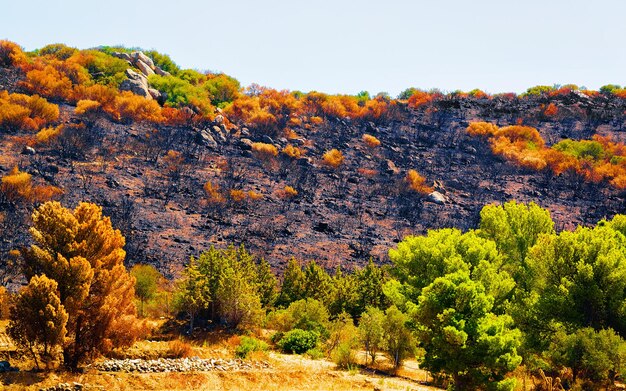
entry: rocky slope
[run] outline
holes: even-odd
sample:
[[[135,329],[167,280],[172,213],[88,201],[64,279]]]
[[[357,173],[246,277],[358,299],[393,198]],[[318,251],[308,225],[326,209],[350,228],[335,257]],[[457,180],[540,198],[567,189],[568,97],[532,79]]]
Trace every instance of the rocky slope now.
[[[487,143],[464,133],[470,121],[488,121],[501,125],[522,123],[537,127],[549,145],[563,138],[586,139],[597,133],[624,142],[624,100],[602,96],[590,97],[575,91],[564,95],[521,99],[504,96],[488,99],[446,97],[415,109],[402,104],[391,119],[379,123],[330,120],[309,129],[295,129],[303,138],[292,140],[264,135],[243,126],[228,129],[219,118],[203,127],[115,123],[103,114],[90,117],[85,128],[58,144],[26,151],[19,141],[20,133],[0,133],[0,176],[6,175],[15,164],[34,175],[35,179],[64,189],[60,201],[70,207],[83,200],[101,204],[127,238],[128,262],[153,262],[172,276],[187,259],[211,245],[245,244],[280,270],[291,256],[304,260],[315,259],[329,269],[362,264],[372,257],[378,262],[386,262],[388,249],[406,235],[440,227],[474,228],[483,205],[510,200],[533,201],[550,210],[559,230],[581,224],[589,224],[624,211],[625,194],[606,185],[589,184],[572,175],[555,176],[548,172],[535,172],[518,168],[492,154]],[[7,216],[1,224],[0,255],[28,242],[27,225],[32,206],[2,204],[0,208]],[[261,199],[210,207],[203,185],[208,181],[227,189],[251,190],[262,195]],[[283,157],[261,160],[251,152],[251,142],[273,143],[280,149],[289,143],[301,146],[307,153],[297,161]],[[400,191],[408,169],[415,169],[431,183],[438,194],[424,197]],[[337,171],[321,165],[321,154],[332,148],[341,149],[347,160]],[[0,68],[0,89],[19,92],[18,75],[13,70]],[[60,104],[62,121],[68,128],[84,120],[74,116],[74,106]],[[381,140],[380,148],[368,148],[361,139],[366,132]],[[290,201],[279,196],[286,185],[297,188],[299,194]],[[558,106],[559,115],[547,118],[541,108],[550,102]],[[174,162],[166,157],[169,150],[181,152],[186,159]]]

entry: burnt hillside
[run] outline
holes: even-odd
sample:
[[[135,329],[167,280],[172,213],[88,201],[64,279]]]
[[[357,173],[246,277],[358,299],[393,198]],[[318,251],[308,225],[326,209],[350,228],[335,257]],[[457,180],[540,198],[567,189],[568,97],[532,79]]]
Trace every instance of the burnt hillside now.
[[[574,174],[555,175],[550,170],[535,171],[519,167],[493,154],[485,140],[469,136],[465,130],[471,121],[485,121],[500,125],[520,123],[536,127],[549,146],[564,138],[587,139],[597,133],[624,142],[624,99],[602,95],[590,96],[574,91],[553,96],[519,97],[501,96],[489,98],[447,95],[415,108],[400,100],[391,115],[376,121],[328,118],[321,123],[292,128],[297,137],[289,138],[279,133],[241,123],[230,124],[220,115],[211,121],[182,123],[173,125],[114,120],[103,112],[77,116],[74,104],[49,98],[60,107],[59,123],[65,125],[62,136],[48,144],[26,148],[28,131],[9,129],[0,130],[0,176],[5,176],[16,166],[32,175],[36,183],[53,185],[64,191],[56,198],[65,205],[74,206],[82,200],[100,204],[127,238],[128,263],[145,262],[157,264],[165,273],[174,273],[190,257],[211,246],[244,243],[255,253],[268,259],[278,270],[284,266],[290,256],[305,260],[314,259],[329,268],[365,263],[370,257],[385,263],[387,250],[406,235],[442,227],[474,228],[484,204],[512,200],[535,202],[551,211],[558,229],[570,228],[624,212],[624,193],[605,183],[591,183]],[[4,218],[0,224],[0,255],[10,260],[9,250],[28,243],[27,229],[34,204],[3,199],[0,205]],[[280,151],[289,144],[304,150],[302,157],[262,156],[251,150],[254,142],[274,145]],[[20,84],[23,75],[13,68],[0,68],[0,91],[31,93]],[[405,175],[412,168],[421,174],[436,194],[420,194],[406,190]],[[336,169],[323,164],[322,154],[334,148],[341,150],[346,160]],[[217,205],[207,201],[206,182],[228,195],[225,200]],[[374,135],[382,144],[374,149],[363,142],[363,134]],[[550,102],[558,108],[558,115],[546,116],[544,109]],[[285,186],[292,187],[298,195],[285,196]],[[246,192],[242,198],[233,190]]]

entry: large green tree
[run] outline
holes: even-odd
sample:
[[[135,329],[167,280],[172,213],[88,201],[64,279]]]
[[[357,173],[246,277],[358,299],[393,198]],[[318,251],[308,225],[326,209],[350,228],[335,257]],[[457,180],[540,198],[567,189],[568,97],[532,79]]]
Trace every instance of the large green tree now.
[[[503,377],[518,366],[522,359],[516,352],[521,342],[521,333],[513,327],[513,319],[507,315],[497,315],[491,312],[494,301],[493,297],[487,294],[482,284],[472,280],[467,272],[459,271],[435,279],[430,285],[423,289],[415,315],[415,319],[418,325],[418,334],[421,345],[425,351],[423,366],[431,371],[448,373],[454,380],[455,390],[480,389],[490,384],[495,389],[513,389],[515,384]]]

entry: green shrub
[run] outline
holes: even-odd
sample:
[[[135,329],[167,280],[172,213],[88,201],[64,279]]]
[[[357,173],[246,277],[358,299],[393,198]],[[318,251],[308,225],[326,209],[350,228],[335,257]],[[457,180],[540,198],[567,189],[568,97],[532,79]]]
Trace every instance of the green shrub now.
[[[316,348],[312,348],[314,349],[309,349],[305,354],[309,357],[314,360],[316,360],[320,359],[324,357],[324,354],[320,349]]]
[[[250,352],[261,351],[268,351],[268,344],[255,338],[251,337],[243,336],[239,345],[236,349],[235,352],[236,357],[242,358],[246,358]]]
[[[307,331],[300,329],[295,329],[286,333],[278,343],[278,345],[284,352],[289,353],[301,354],[307,352],[307,351],[316,347],[318,342],[319,334],[314,331]]]
[[[353,345],[351,341],[344,341],[339,344],[332,352],[332,358],[338,368],[345,369],[349,369],[356,364],[356,360],[355,355],[352,349]]]

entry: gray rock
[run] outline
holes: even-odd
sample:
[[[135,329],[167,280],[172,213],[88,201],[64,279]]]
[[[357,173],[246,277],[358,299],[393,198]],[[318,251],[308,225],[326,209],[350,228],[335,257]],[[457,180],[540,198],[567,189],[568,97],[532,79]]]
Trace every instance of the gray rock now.
[[[147,77],[151,75],[155,74],[155,73],[147,64],[142,61],[139,60],[135,62],[135,66]]]
[[[239,140],[239,147],[243,150],[248,151],[252,150],[252,146],[253,142],[251,140],[246,138],[243,138]]]
[[[161,99],[162,96],[160,92],[156,89],[152,88],[148,88],[148,91],[150,95],[153,99],[157,100]]]
[[[125,60],[129,62],[132,62],[132,58],[131,57],[128,53],[114,52],[113,51],[112,56]]]
[[[202,130],[197,133],[196,138],[196,142],[199,144],[204,145],[211,148],[217,148],[218,145],[214,138],[205,130]]]
[[[25,155],[34,155],[36,154],[36,150],[33,148],[29,146],[25,146],[22,151],[21,153]]]
[[[267,135],[263,135],[261,139],[262,142],[265,143],[270,144],[274,144],[274,140],[271,137]]]
[[[214,122],[218,124],[218,125],[223,123],[224,122],[224,118],[223,115],[220,114],[215,117]]]
[[[394,175],[400,172],[399,171],[399,170],[393,161],[392,161],[388,159],[383,162],[382,170],[388,175]]]
[[[442,205],[447,201],[447,199],[444,195],[437,191],[432,191],[428,196],[427,200],[437,204]]]
[[[130,55],[134,62],[142,62],[148,66],[151,70],[155,68],[155,66],[151,58],[150,58],[140,51],[136,51],[138,52],[132,52],[131,55]]]
[[[151,95],[149,90],[147,78],[143,75],[136,72],[131,69],[127,69],[125,73],[128,78],[120,84],[120,90],[130,91],[137,95],[152,99],[152,95]]]
[[[157,66],[155,66],[154,71],[157,75],[164,76],[170,76],[172,75],[168,72],[164,70]]]

